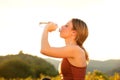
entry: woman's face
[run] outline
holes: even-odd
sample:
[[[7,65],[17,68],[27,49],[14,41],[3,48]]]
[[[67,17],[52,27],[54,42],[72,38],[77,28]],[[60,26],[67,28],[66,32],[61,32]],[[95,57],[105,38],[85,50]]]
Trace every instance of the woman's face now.
[[[60,37],[65,38],[65,39],[70,37],[73,31],[72,28],[73,28],[72,21],[69,21],[69,22],[61,27],[60,32]]]

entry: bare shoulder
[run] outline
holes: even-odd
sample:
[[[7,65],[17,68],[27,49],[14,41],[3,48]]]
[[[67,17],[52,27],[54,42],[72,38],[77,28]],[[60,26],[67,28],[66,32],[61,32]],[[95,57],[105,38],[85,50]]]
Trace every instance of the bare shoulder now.
[[[84,53],[84,51],[80,46],[76,45],[74,46],[72,46],[72,48],[75,52],[80,53]]]
[[[75,58],[79,56],[83,53],[84,53],[83,49],[77,45],[73,45],[75,46],[66,46],[68,50],[69,49],[71,51],[71,55],[72,53],[74,58]]]
[[[80,46],[76,45],[77,46],[73,46],[72,50],[73,48],[73,52],[74,56],[72,59],[74,60],[75,59],[84,59],[85,57],[85,52]]]
[[[65,46],[65,48],[69,50],[73,53],[74,51],[74,53],[78,53],[78,52],[83,50],[77,45],[72,45],[68,46]]]
[[[80,47],[78,46],[74,46],[75,52],[74,53],[74,57],[72,58],[68,58],[69,62],[73,65],[79,67],[87,66],[86,65],[86,61],[85,54],[84,50]]]

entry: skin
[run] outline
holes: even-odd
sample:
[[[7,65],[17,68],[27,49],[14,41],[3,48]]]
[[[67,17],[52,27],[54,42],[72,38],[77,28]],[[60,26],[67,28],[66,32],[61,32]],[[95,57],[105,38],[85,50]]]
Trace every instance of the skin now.
[[[72,21],[69,21],[67,24],[62,26],[60,32],[60,37],[63,38],[64,38],[66,45],[67,46],[61,47],[51,47],[48,41],[48,33],[53,31],[56,30],[57,26],[55,23],[49,22],[46,26],[43,32],[41,43],[41,50],[40,52],[45,55],[57,58],[67,58],[71,64],[77,67],[84,67],[86,66],[86,62],[85,53],[83,49],[78,46],[75,40],[77,33],[76,31],[71,28],[73,28]]]

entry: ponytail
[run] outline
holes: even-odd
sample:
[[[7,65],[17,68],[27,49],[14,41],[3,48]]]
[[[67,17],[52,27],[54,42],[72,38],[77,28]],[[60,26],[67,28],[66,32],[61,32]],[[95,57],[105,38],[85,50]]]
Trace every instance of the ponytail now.
[[[86,61],[89,62],[89,58],[88,53],[84,47],[80,47],[84,50],[85,53]]]

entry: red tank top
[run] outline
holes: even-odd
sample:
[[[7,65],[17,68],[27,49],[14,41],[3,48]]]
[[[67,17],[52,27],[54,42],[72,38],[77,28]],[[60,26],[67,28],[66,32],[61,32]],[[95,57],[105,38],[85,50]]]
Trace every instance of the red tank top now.
[[[61,64],[61,71],[63,79],[64,80],[85,80],[86,68],[87,67],[77,67],[73,65],[69,62],[67,58],[64,58]]]

